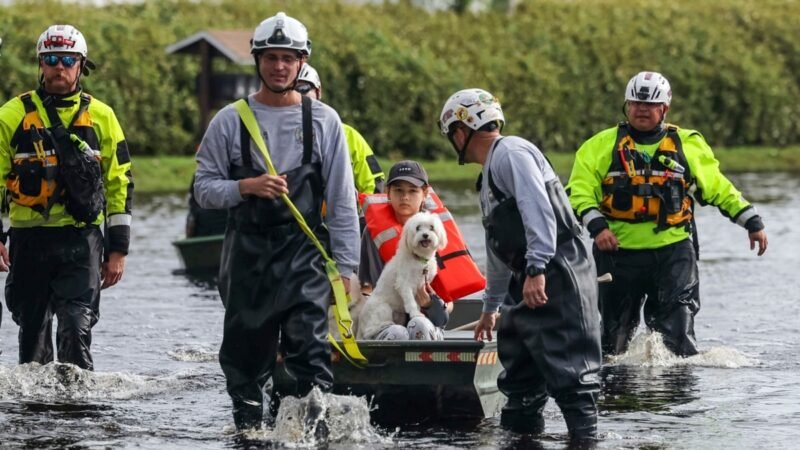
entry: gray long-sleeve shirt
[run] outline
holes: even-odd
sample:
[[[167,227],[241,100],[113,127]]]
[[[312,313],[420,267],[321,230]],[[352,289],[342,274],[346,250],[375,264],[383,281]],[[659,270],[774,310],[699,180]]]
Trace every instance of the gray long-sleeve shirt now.
[[[544,184],[557,176],[548,163],[539,149],[527,140],[512,135],[495,141],[482,170],[483,174],[483,181],[480,193],[482,215],[486,217],[499,203],[494,197],[489,186],[488,170],[491,170],[492,178],[498,189],[508,198],[515,197],[522,219],[527,242],[526,257],[527,265],[543,269],[554,255],[556,246],[556,219]],[[511,274],[510,270],[490,249],[487,241],[487,284],[484,294],[484,312],[497,312],[507,292]]]
[[[359,243],[359,229],[352,169],[340,119],[335,110],[319,101],[312,101],[312,117],[313,143],[312,162],[321,162],[327,208],[326,224],[330,232],[332,254],[342,275],[347,276],[355,272],[358,263]],[[243,201],[237,180],[232,180],[229,172],[232,164],[242,165],[240,134],[240,122],[238,113],[232,105],[228,105],[217,113],[210,123],[196,156],[197,166],[195,185],[195,197],[201,208],[224,209],[233,207]],[[272,161],[278,173],[283,173],[301,166],[303,151],[301,104],[283,107],[272,107],[259,103],[251,94],[250,105],[258,122]],[[255,170],[267,171],[263,155],[252,140],[249,146]]]

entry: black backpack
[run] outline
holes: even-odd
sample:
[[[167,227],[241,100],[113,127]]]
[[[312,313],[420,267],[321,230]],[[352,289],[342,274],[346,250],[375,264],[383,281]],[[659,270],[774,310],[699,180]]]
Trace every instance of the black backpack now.
[[[60,201],[65,205],[65,209],[76,221],[88,224],[93,223],[104,209],[106,201],[102,176],[102,171],[99,161],[94,157],[88,144],[64,127],[53,105],[54,97],[47,97],[43,102],[52,126],[48,130],[52,138],[58,161],[58,176],[57,181],[64,189]],[[81,94],[79,109],[75,115],[70,126],[85,112],[92,98],[85,94]]]

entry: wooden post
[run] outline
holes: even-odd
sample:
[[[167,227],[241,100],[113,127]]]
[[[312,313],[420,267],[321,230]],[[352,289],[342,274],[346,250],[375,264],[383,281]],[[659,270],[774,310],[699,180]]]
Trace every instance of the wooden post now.
[[[201,138],[204,133],[210,120],[211,106],[211,95],[212,65],[212,58],[210,44],[204,39],[200,44],[201,65],[200,66],[198,93],[200,114],[199,132]]]

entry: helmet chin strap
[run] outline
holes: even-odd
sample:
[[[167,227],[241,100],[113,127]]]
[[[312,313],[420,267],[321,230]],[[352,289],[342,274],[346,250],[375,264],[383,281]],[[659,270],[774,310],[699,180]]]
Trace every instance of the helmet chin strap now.
[[[463,146],[459,149],[456,143],[454,138],[455,132],[452,133],[448,138],[451,144],[455,150],[458,156],[458,165],[465,165],[465,156],[466,150],[469,144],[475,133],[475,130],[470,129],[470,132]]]

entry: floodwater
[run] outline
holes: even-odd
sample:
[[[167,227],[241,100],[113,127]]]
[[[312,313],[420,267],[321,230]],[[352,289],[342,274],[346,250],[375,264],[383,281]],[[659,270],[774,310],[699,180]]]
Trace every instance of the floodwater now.
[[[229,400],[215,354],[221,341],[223,310],[214,287],[172,273],[180,266],[170,241],[182,233],[185,198],[175,195],[137,198],[131,253],[123,282],[103,294],[100,322],[94,329],[95,372],[85,372],[68,365],[17,365],[16,326],[6,311],[0,333],[0,448],[9,448],[305,448],[477,448],[481,449],[566,448],[566,429],[557,408],[551,401],[546,408],[547,429],[541,437],[518,436],[500,429],[498,417],[476,422],[398,424],[370,424],[364,399],[328,396],[321,399],[332,417],[328,442],[317,442],[297,420],[304,407],[303,402],[286,402],[274,429],[241,437],[233,433]],[[670,356],[656,336],[641,332],[627,354],[611,361],[603,368],[599,448],[797,448],[800,440],[800,279],[796,272],[800,266],[800,178],[792,175],[740,175],[733,179],[764,215],[771,244],[761,259],[749,250],[746,233],[708,206],[699,210],[702,306],[696,328],[702,353],[686,360]],[[482,264],[484,252],[476,196],[466,187],[440,186],[439,192],[452,208],[473,251]]]

